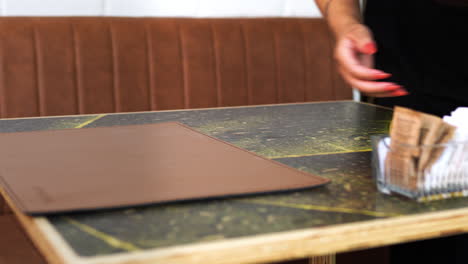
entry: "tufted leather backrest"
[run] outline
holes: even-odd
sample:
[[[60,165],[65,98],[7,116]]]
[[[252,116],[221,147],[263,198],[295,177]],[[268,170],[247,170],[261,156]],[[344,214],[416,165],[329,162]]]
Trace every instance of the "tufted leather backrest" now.
[[[344,84],[335,71],[332,58],[332,40],[326,25],[321,19],[299,18],[192,19],[188,18],[128,18],[92,17],[1,17],[0,22],[0,117],[19,117],[137,111],[244,105],[343,99],[351,99],[351,90]]]

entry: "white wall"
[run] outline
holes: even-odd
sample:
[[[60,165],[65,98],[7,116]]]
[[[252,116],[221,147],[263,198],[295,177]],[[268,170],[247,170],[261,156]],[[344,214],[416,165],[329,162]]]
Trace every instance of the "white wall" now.
[[[283,16],[315,17],[321,16],[313,0],[0,0],[0,14],[7,16],[62,16],[66,15],[83,16],[167,16],[202,17],[220,17]]]

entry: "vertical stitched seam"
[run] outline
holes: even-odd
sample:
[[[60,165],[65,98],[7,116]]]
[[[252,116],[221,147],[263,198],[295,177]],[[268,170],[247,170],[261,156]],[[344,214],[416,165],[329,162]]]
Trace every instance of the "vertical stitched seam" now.
[[[113,77],[112,80],[113,93],[114,105],[114,112],[119,112],[120,110],[120,95],[118,89],[118,77],[117,56],[117,49],[115,41],[115,38],[112,25],[112,21],[110,21],[108,26],[110,38],[111,50],[112,56],[111,54],[112,72]]]
[[[74,69],[74,80],[75,84],[76,100],[77,110],[79,114],[84,114],[85,112],[85,108],[83,104],[83,99],[84,93],[81,80],[80,67],[81,63],[80,58],[80,53],[78,45],[78,33],[76,29],[74,24],[71,25],[72,35],[72,41],[74,64],[73,63]]]
[[[330,54],[331,55],[327,57],[332,59],[329,60],[330,66],[329,64],[330,72],[330,76],[331,80],[330,83],[332,87],[332,95],[333,99],[337,100],[337,95],[336,91],[337,89],[335,79],[336,74],[334,65],[333,42],[333,37],[328,27],[325,27],[327,39],[328,45],[328,49]]]
[[[216,38],[216,34],[213,23],[212,22],[210,26],[211,34],[211,40],[213,51],[213,58],[215,69],[214,68],[215,77],[215,81],[217,97],[217,107],[222,106],[222,94],[221,83],[220,62],[220,57],[219,50],[217,46],[218,43]]]
[[[307,66],[308,50],[307,48],[305,34],[303,28],[303,24],[301,20],[301,23],[297,21],[298,26],[300,29],[301,35],[300,33],[302,48],[303,54],[302,58],[304,59],[302,60],[303,66],[303,89],[304,87],[303,94],[303,100],[304,102],[309,101],[307,94],[308,89],[312,88],[307,85],[308,77],[307,79],[308,73],[308,64]],[[321,89],[321,86],[316,88]]]
[[[146,49],[147,62],[148,82],[148,88],[149,102],[150,110],[156,110],[157,108],[157,104],[155,98],[155,92],[156,94],[154,83],[154,68],[152,44],[152,37],[148,21],[146,21],[145,26]]]
[[[184,108],[187,108],[186,109],[190,107],[190,92],[188,87],[187,78],[187,68],[184,49],[184,43],[183,34],[179,23],[177,26],[178,37],[179,49],[179,54],[181,62],[182,75],[182,79],[184,94]]]
[[[280,64],[278,43],[278,37],[275,31],[272,31],[273,39],[274,59],[274,64],[275,70],[274,68],[275,75],[275,79],[274,77],[275,83],[275,89],[274,89],[276,93],[275,97],[277,103],[281,102],[281,98],[282,94],[280,90],[280,71],[279,62]]]
[[[245,24],[242,22],[239,23],[240,27],[241,35],[243,46],[242,45],[243,50],[244,64],[244,83],[247,94],[247,104],[249,105],[253,104],[252,97],[252,92],[250,88],[249,83],[248,54],[248,43],[246,34],[245,29]]]
[[[0,43],[0,118],[8,117],[7,116],[6,95],[6,84],[5,65],[5,60],[6,62],[5,55],[4,40],[4,36],[5,35],[1,34]],[[0,205],[0,207],[0,212],[2,209]]]
[[[33,33],[34,55],[34,63],[35,67],[36,83],[36,87],[38,104],[38,108],[39,116],[42,116],[46,114],[45,104],[42,102],[45,100],[45,96],[42,83],[41,69],[40,67],[41,63],[40,58],[39,52],[40,54],[40,46],[38,33],[35,25],[33,25]]]

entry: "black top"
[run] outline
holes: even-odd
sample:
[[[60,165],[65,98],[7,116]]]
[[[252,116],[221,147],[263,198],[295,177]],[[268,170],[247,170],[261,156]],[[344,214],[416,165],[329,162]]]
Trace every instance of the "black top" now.
[[[378,51],[375,57],[377,68],[394,75],[389,79],[403,85],[411,94],[421,94],[460,100],[468,105],[468,6],[464,0],[465,5],[458,5],[447,0],[367,0],[365,12],[365,21],[372,31],[378,46]]]

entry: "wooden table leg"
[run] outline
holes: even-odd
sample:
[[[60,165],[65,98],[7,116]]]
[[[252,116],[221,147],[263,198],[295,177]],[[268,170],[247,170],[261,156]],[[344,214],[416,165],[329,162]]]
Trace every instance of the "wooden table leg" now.
[[[355,263],[364,264],[376,264],[374,263],[383,264],[390,264],[390,247],[377,247],[379,248],[374,248],[355,251],[341,253],[336,255],[336,264],[351,264]]]
[[[13,213],[12,212],[12,211],[9,207],[5,199],[4,198],[0,192],[0,215],[9,214]]]
[[[313,257],[309,259],[309,264],[335,264],[336,262],[335,263],[336,258],[334,257],[337,256],[333,254],[331,255],[327,255],[323,256]]]
[[[0,194],[0,215],[4,214],[6,203],[2,196]]]
[[[46,264],[46,262],[25,233],[16,219],[14,215],[10,214],[0,215],[0,263],[17,264]]]

